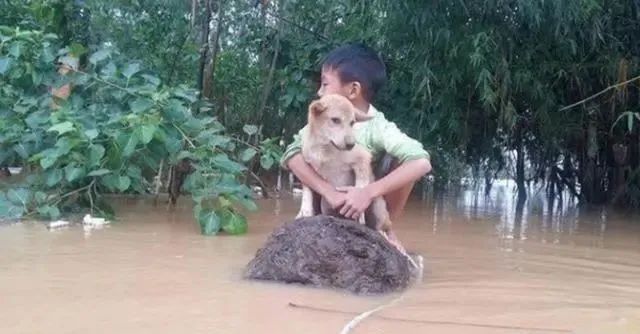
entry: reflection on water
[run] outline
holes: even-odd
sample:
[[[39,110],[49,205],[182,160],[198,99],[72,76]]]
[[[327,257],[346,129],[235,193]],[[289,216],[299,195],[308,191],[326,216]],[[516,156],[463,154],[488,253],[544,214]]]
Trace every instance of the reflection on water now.
[[[336,333],[356,314],[386,302],[395,296],[359,297],[331,291],[241,280],[241,271],[273,229],[297,213],[298,199],[286,198],[260,201],[261,211],[249,214],[250,233],[242,237],[202,237],[192,219],[190,205],[187,200],[171,211],[145,200],[121,199],[115,201],[120,220],[102,229],[86,231],[78,225],[50,232],[40,224],[25,223],[0,227],[0,333],[7,333],[301,333]],[[604,209],[584,209],[569,201],[549,204],[539,196],[533,196],[519,211],[512,185],[499,183],[488,197],[473,191],[463,191],[455,195],[428,195],[424,201],[415,200],[409,203],[404,217],[393,225],[407,249],[424,255],[427,268],[425,280],[408,290],[400,302],[363,322],[352,333],[640,333],[640,222],[637,216]],[[289,303],[306,306],[292,309]]]

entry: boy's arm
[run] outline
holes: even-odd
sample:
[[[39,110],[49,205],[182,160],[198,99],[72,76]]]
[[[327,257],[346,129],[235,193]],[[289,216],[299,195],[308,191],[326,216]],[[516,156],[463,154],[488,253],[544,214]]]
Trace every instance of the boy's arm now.
[[[405,134],[397,127],[395,123],[383,119],[379,124],[379,128],[373,142],[385,152],[398,160],[399,166],[393,171],[384,177],[371,184],[369,189],[374,197],[386,195],[408,184],[416,181],[421,177],[431,171],[430,156],[421,143]]]
[[[300,180],[304,184],[325,198],[331,207],[335,209],[339,208],[344,204],[346,195],[338,191],[329,183],[324,179],[303,159],[302,154],[298,153],[292,156],[287,162],[287,166]]]
[[[399,160],[400,165],[390,173],[384,177],[370,184],[364,188],[358,189],[350,187],[341,189],[346,192],[346,200],[340,212],[342,215],[355,219],[364,212],[371,202],[373,198],[385,195],[401,188],[406,185],[416,181],[432,169],[429,159],[429,155],[423,148],[421,143],[409,137],[400,131],[395,124],[383,119],[377,129],[371,134],[375,136],[371,141],[378,150],[382,150]]]
[[[388,194],[399,189],[408,184],[416,181],[432,169],[429,160],[425,158],[419,158],[419,159],[407,161],[403,163],[386,176],[370,184],[363,188],[349,187],[341,187],[337,189],[346,193],[340,213],[340,214],[348,218],[357,219],[369,206],[374,198]]]
[[[302,139],[307,128],[305,127],[296,134],[293,141],[287,148],[280,162],[282,167],[291,170],[301,182],[325,198],[331,207],[336,209],[344,204],[345,194],[338,191],[315,171],[304,159],[301,154],[302,144]]]

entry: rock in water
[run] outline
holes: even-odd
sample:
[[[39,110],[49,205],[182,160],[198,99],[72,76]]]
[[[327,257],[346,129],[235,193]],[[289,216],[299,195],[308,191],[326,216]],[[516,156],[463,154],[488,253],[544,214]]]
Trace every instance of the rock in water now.
[[[407,258],[394,247],[387,242],[380,233],[355,222],[327,216],[315,216],[296,220],[276,229],[246,268],[245,277],[251,279],[276,281],[290,283],[297,283],[319,287],[327,287],[345,289],[358,294],[376,294],[392,292],[404,289],[410,284],[412,277],[412,268]]]

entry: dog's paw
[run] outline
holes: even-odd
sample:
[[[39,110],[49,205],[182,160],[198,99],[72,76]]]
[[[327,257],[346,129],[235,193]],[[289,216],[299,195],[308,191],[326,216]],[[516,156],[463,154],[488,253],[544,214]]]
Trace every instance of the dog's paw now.
[[[314,215],[313,210],[309,210],[301,209],[297,215],[296,218],[297,219],[301,218],[310,217]]]
[[[365,219],[365,215],[364,214],[360,215],[360,216],[357,221],[362,225],[365,225],[366,223]]]

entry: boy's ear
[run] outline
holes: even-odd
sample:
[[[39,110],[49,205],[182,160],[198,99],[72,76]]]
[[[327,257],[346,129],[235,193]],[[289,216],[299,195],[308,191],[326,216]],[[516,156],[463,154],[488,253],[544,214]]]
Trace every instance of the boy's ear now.
[[[350,85],[349,90],[349,94],[348,98],[353,101],[354,100],[359,97],[362,96],[363,92],[362,90],[362,86],[359,81],[355,81],[348,84]]]
[[[309,109],[309,114],[315,116],[319,115],[327,110],[327,106],[320,100],[315,100],[310,104]]]

